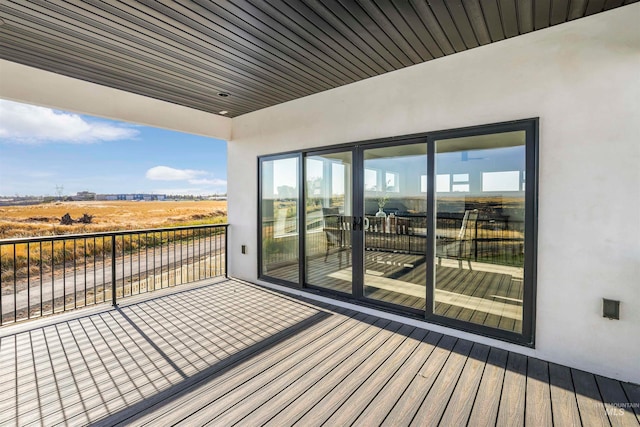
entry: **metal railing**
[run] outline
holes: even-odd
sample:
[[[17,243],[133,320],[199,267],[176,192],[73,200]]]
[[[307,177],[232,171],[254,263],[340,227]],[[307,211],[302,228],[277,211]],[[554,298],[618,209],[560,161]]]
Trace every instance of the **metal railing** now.
[[[115,306],[120,299],[160,289],[218,276],[226,275],[227,255],[227,224],[168,228],[10,239],[0,240],[0,325],[8,324],[78,308],[108,302]]]

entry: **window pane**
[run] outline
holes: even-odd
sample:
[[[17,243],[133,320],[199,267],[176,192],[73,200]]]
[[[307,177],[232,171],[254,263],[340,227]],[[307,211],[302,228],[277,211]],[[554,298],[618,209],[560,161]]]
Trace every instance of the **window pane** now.
[[[305,204],[306,208],[305,269],[305,284],[350,294],[352,293],[352,258],[351,254],[352,200],[352,153],[348,151],[306,157],[306,175],[305,180],[307,187]],[[321,165],[317,168],[312,168],[313,164]],[[310,188],[315,189],[311,194]]]
[[[384,176],[386,181],[374,191],[366,187],[362,193],[364,201],[364,260],[363,295],[367,298],[421,310],[425,310],[426,292],[426,259],[427,199],[426,195],[427,147],[426,143],[418,143],[380,148],[367,148],[363,153],[365,168],[381,171],[379,176]]]
[[[525,197],[523,189],[525,162],[525,131],[517,131],[436,141],[436,167],[438,192],[435,197],[436,213],[436,265],[434,314],[518,333],[522,333],[524,261],[524,225]],[[449,193],[449,176],[453,176],[453,184]]]
[[[364,174],[365,189],[369,191],[376,191],[378,186],[377,178],[378,174],[376,170],[369,169],[365,169]]]
[[[298,199],[298,180],[299,172],[298,157],[274,160],[266,160],[262,162],[262,202],[261,234],[262,240],[262,257],[261,274],[295,283],[299,282],[298,263],[298,234],[299,230]]]

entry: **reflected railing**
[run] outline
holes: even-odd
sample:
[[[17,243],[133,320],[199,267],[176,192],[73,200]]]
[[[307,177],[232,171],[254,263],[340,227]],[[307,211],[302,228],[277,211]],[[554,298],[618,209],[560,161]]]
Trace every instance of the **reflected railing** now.
[[[265,219],[262,220],[262,228],[261,232],[262,246],[262,253],[263,271],[267,272],[272,269],[295,263],[297,264],[299,254],[298,245],[297,218],[287,219],[284,227],[277,227],[277,220]]]
[[[439,257],[467,260],[491,264],[520,267],[524,265],[524,221],[505,217],[496,217],[479,215],[469,229],[465,230],[464,236],[458,235],[463,227],[464,215],[439,215],[437,219],[436,235],[437,243],[437,253]],[[449,244],[457,241],[460,246],[452,250]]]
[[[436,223],[436,250],[438,257],[459,259],[508,266],[522,266],[524,262],[524,221],[511,219],[507,217],[479,217],[461,240],[458,235],[463,223],[463,215],[438,216]],[[423,216],[397,216],[389,218],[378,218],[374,216],[367,216],[370,225],[365,234],[365,249],[370,250],[417,254],[424,254],[426,250],[426,229],[427,219]],[[263,250],[262,257],[264,266],[275,268],[292,263],[297,264],[299,254],[298,247],[298,232],[275,235],[272,222],[262,222]],[[327,239],[321,223],[307,224],[307,233],[305,237],[305,248],[307,257],[324,256],[327,250]],[[455,251],[447,247],[448,243],[459,242]],[[344,230],[346,234],[351,230]]]

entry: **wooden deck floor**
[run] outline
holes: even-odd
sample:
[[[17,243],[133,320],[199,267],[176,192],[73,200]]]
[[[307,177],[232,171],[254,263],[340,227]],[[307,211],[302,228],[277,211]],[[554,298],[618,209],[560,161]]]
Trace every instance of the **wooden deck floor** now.
[[[297,299],[235,280],[225,280],[104,311],[63,320],[45,319],[0,330],[0,425],[196,425],[342,426],[405,425],[533,425],[640,425],[640,387],[603,377],[361,313]]]

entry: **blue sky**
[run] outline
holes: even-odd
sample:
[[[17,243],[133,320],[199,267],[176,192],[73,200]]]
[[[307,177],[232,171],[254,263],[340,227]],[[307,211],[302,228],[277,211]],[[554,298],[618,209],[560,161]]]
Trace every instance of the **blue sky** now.
[[[205,195],[226,192],[226,141],[150,127],[131,124],[8,101],[0,99],[0,196],[27,195],[56,195],[56,186],[63,186],[65,196],[84,190],[100,193],[140,193]]]

